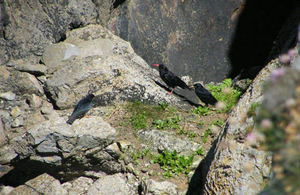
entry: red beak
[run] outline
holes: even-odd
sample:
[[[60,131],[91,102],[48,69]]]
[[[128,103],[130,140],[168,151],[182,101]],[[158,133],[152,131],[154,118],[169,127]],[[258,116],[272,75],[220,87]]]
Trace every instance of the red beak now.
[[[159,64],[151,64],[154,66],[159,67]]]

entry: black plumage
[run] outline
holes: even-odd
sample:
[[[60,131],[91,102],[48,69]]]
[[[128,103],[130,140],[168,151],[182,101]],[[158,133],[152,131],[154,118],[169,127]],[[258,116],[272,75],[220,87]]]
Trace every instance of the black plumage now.
[[[194,84],[194,86],[196,95],[200,98],[200,100],[206,104],[206,105],[210,104],[211,105],[215,105],[217,102],[216,98],[206,89],[199,83],[198,83]]]
[[[153,66],[159,67],[159,72],[161,79],[169,86],[167,87],[171,87],[172,89],[170,93],[171,95],[174,90],[175,87],[178,86],[182,88],[183,89],[190,89],[190,87],[183,81],[177,76],[172,72],[168,70],[168,69],[165,65],[161,64],[153,64]]]
[[[79,119],[83,117],[93,106],[92,99],[93,101],[94,96],[93,94],[89,94],[83,98],[78,102],[73,111],[73,112],[69,118],[67,122],[68,124],[72,124],[76,119]]]

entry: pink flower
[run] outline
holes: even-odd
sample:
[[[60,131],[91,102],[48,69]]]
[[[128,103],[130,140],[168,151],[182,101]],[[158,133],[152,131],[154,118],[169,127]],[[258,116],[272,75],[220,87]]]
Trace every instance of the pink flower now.
[[[277,68],[279,69],[275,69],[271,74],[271,79],[274,81],[281,77],[283,74],[284,76],[285,70],[282,68]]]

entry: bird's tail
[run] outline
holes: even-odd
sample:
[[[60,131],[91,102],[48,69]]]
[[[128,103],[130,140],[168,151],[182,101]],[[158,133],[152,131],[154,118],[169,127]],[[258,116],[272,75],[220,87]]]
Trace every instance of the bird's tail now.
[[[77,119],[71,115],[67,121],[65,122],[67,123],[71,125],[72,125],[72,123]]]

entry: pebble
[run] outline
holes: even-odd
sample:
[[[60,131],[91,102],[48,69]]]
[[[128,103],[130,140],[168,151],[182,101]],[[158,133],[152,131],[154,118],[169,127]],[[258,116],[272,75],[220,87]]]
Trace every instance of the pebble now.
[[[10,91],[8,92],[2,93],[0,94],[0,98],[5,100],[10,101],[15,100],[16,96],[17,95]]]

